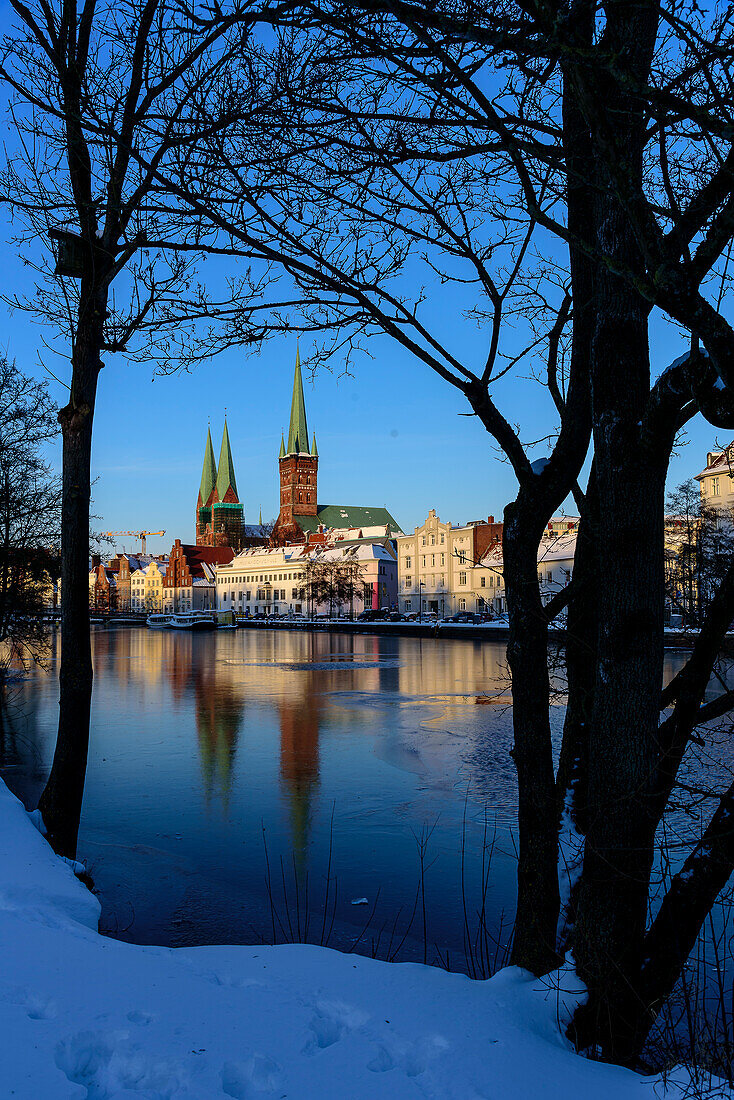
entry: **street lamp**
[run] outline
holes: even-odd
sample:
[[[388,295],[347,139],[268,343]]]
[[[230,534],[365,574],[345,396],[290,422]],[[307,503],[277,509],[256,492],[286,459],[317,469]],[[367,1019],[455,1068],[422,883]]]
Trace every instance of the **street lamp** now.
[[[419,622],[422,623],[422,590],[423,584],[422,579],[419,579],[418,587],[419,591]]]

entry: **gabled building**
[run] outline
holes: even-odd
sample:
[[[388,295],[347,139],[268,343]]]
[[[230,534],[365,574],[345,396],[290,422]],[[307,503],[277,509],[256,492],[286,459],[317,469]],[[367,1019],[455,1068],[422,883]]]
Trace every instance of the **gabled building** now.
[[[546,604],[570,583],[573,573],[577,536],[578,518],[558,517],[551,521],[540,542],[537,554],[538,579],[542,603]],[[503,560],[501,543],[497,543],[484,555],[478,568],[473,571],[473,590],[467,597],[466,610],[488,610],[495,614],[504,614],[507,610]],[[477,606],[469,606],[474,600]]]
[[[117,609],[118,604],[117,593],[117,572],[108,564],[102,563],[99,556],[94,555],[92,559],[92,567],[89,574],[89,603],[92,608],[99,611],[109,611]]]
[[[731,516],[734,511],[734,442],[721,450],[707,453],[706,467],[695,477],[700,486],[702,504],[718,510],[722,513],[727,513]]]
[[[396,521],[385,508],[347,505],[322,504],[318,497],[318,473],[319,457],[315,434],[309,445],[309,438],[299,350],[297,350],[287,444],[285,434],[281,438],[279,458],[280,511],[271,536],[271,545],[279,546],[304,542],[308,535],[329,529],[388,528],[391,538],[402,533]]]
[[[440,617],[448,616],[460,611],[484,610],[488,595],[474,592],[474,570],[490,547],[501,544],[503,524],[495,521],[493,516],[489,516],[486,522],[478,520],[461,525],[441,521],[435,510],[431,509],[424,524],[414,529],[414,533],[397,538],[399,593],[399,609],[404,612],[434,613]]]
[[[192,610],[212,610],[216,605],[215,566],[229,563],[235,554],[229,545],[211,546],[184,544],[177,538],[168,559],[163,581],[162,596],[163,610],[169,612],[180,612]]]

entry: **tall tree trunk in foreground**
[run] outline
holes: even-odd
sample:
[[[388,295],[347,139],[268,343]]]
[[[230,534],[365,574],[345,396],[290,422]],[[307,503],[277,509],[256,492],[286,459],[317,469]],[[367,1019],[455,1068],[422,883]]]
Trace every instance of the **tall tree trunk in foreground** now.
[[[39,804],[51,843],[60,854],[73,858],[76,850],[86,771],[93,676],[89,616],[88,571],[92,428],[107,296],[106,283],[92,286],[86,277],[82,284],[79,326],[73,351],[70,401],[59,413],[63,444],[63,474],[61,564],[61,639],[60,706],[58,734],[51,772]]]
[[[550,688],[547,659],[548,625],[539,591],[537,556],[546,516],[539,503],[521,489],[516,501],[506,507],[503,538],[503,560],[509,615],[508,661],[512,675],[514,748],[513,754],[518,776],[518,886],[517,909],[511,962],[539,974],[546,973],[558,964],[556,937],[559,908],[557,815],[549,711]]]

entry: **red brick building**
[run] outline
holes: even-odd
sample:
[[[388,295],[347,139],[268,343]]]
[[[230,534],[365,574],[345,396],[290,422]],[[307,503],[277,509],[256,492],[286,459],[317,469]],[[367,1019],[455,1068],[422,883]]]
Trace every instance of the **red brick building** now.
[[[216,565],[228,564],[235,556],[232,547],[227,545],[213,546],[183,544],[177,538],[171,550],[163,582],[163,604],[166,611],[208,610],[216,608],[216,597],[214,581],[214,569]]]
[[[246,525],[244,521],[244,508],[238,494],[232,453],[226,419],[225,420],[218,468],[215,462],[210,431],[208,430],[201,481],[197,500],[195,525],[197,546],[230,546],[236,552],[246,547],[267,544],[268,534],[262,529],[262,522],[257,525]]]

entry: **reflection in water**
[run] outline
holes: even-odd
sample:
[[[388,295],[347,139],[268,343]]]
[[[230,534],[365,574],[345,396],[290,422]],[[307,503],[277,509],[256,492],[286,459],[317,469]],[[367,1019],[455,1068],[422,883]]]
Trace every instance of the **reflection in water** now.
[[[228,809],[232,778],[232,772],[237,746],[238,731],[242,723],[245,706],[244,693],[230,682],[217,682],[217,666],[198,665],[196,669],[193,685],[195,697],[196,722],[205,797],[208,806],[214,793],[220,799],[226,816]]]
[[[321,700],[310,675],[304,678],[304,693],[300,699],[287,698],[278,702],[280,729],[280,775],[286,797],[289,802],[293,852],[300,872],[304,870],[308,843],[312,796],[318,784],[319,774],[319,728],[321,716]]]
[[[415,836],[432,829],[426,884],[430,943],[459,959],[463,951],[461,840],[466,815],[466,887],[470,912],[485,905],[495,925],[513,909],[515,881],[512,832],[516,800],[505,649],[494,643],[261,630],[225,631],[199,635],[134,628],[97,630],[93,635],[95,678],[89,763],[79,843],[101,896],[104,925],[137,942],[173,944],[248,942],[271,935],[262,842],[264,829],[272,859],[308,877],[314,906],[326,877],[333,810],[334,872],[339,880],[334,946],[351,947],[361,930],[365,912],[352,908],[351,899],[365,897],[376,907],[375,926],[391,928],[398,912],[411,913],[418,874]],[[57,663],[46,673],[36,670],[20,688],[12,725],[0,725],[3,774],[29,804],[34,804],[53,755],[58,703]],[[479,891],[485,811],[497,836],[490,889],[485,898]],[[402,956],[422,959],[422,944],[408,935]],[[682,658],[670,655],[666,675],[680,666]]]

